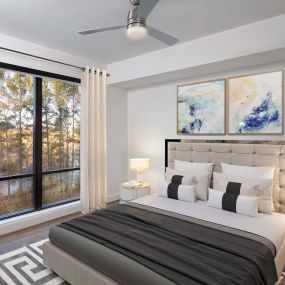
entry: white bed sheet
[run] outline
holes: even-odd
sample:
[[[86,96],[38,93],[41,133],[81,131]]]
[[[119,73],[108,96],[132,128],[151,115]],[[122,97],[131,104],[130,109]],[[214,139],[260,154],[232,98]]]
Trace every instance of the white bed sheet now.
[[[250,217],[210,207],[207,206],[207,201],[197,201],[194,203],[187,202],[161,197],[156,194],[145,196],[133,201],[132,202],[180,214],[219,224],[260,235],[270,240],[275,245],[277,254],[285,238],[285,214],[275,213],[271,215],[259,213],[258,217]]]

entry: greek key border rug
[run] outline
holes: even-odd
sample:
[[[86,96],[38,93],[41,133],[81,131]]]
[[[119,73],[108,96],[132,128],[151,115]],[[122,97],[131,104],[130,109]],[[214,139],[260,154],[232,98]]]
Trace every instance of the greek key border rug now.
[[[14,250],[8,252],[0,255],[0,284],[3,285],[67,285],[68,283],[64,281],[55,274],[46,268],[43,263],[43,243],[48,240],[45,239]]]
[[[43,243],[49,239],[44,239],[19,248],[0,255],[0,285],[66,285],[70,284],[64,281],[54,273],[48,270],[43,263]],[[285,272],[283,272],[277,285],[285,285]]]

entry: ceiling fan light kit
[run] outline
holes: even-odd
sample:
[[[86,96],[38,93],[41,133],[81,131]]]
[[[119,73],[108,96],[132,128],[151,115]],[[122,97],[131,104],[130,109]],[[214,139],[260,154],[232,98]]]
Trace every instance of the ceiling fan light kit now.
[[[131,39],[138,40],[145,38],[147,33],[146,25],[145,20],[144,18],[140,17],[137,7],[129,11],[128,17],[127,28],[127,34]]]
[[[128,37],[134,40],[141,40],[145,38],[147,34],[147,32],[146,27],[140,24],[133,24],[129,26],[128,25],[127,32]]]
[[[160,0],[130,0],[131,4],[135,7],[129,11],[127,21],[127,26],[117,26],[88,30],[78,32],[79,34],[84,35],[92,34],[96,33],[103,32],[125,28],[127,29],[127,33],[128,37],[135,40],[139,40],[144,38],[147,34],[152,37],[170,46],[174,45],[180,40],[167,34],[161,31],[146,25],[146,20],[149,15],[159,1]]]

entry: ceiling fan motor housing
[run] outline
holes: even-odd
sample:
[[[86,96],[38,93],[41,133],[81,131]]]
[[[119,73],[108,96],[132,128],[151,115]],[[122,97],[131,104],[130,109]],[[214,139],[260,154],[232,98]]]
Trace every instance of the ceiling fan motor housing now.
[[[127,28],[137,26],[144,27],[146,26],[146,22],[144,18],[139,16],[138,10],[139,9],[135,8],[131,10],[130,10],[128,14]]]

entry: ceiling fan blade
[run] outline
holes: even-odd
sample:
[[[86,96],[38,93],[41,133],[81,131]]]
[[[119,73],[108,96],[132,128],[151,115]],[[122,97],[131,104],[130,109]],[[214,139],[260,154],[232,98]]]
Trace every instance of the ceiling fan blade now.
[[[160,0],[141,0],[141,3],[138,8],[139,14],[141,16],[145,18],[146,19],[154,8],[159,1]]]
[[[85,35],[97,33],[108,31],[115,30],[116,30],[126,27],[124,26],[113,26],[115,27],[102,28],[89,30],[81,31],[77,32],[82,35]]]
[[[148,26],[147,28],[148,32],[149,35],[155,38],[160,41],[161,41],[170,46],[174,45],[175,44],[180,41],[178,39],[167,34],[163,32]]]

